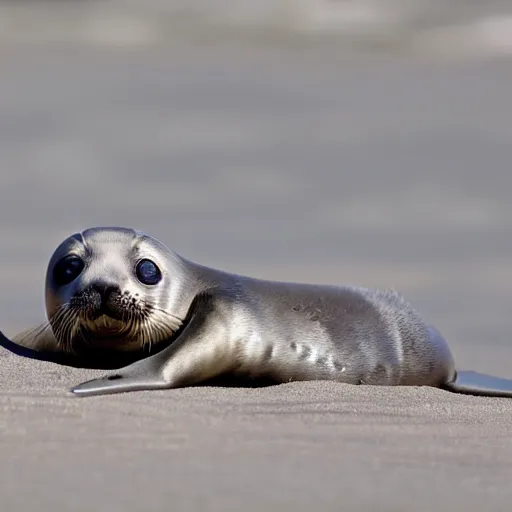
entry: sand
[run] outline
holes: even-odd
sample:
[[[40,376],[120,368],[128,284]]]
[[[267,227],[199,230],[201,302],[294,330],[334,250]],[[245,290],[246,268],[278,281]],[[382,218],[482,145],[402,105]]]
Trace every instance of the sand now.
[[[70,386],[102,372],[73,369],[11,355],[4,350],[0,354],[1,497],[3,510],[85,511],[192,510],[437,510],[508,510],[512,495],[509,483],[512,460],[511,424],[512,400],[463,396],[432,388],[402,388],[358,387],[328,382],[293,383],[257,389],[195,388],[78,399],[68,392]]]

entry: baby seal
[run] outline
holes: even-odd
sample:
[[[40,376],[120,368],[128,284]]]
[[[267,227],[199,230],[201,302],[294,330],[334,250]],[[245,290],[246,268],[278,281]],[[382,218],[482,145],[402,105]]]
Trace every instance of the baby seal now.
[[[172,272],[179,272],[179,261],[172,262],[173,254],[156,240],[128,229],[117,228],[113,229],[92,229],[72,235],[59,245],[50,259],[46,275],[45,298],[48,322],[37,328],[26,331],[15,337],[14,342],[28,349],[45,353],[51,359],[75,366],[95,368],[117,368],[155,352],[163,341],[170,339],[180,328],[188,306],[179,307],[180,287],[174,282],[171,287]]]
[[[430,386],[468,394],[512,397],[512,381],[470,372],[457,372],[448,344],[437,330],[424,322],[419,314],[396,292],[354,287],[277,282],[237,275],[206,267],[185,259],[148,235],[127,228],[92,228],[70,236],[57,248],[49,263],[46,278],[46,308],[49,322],[40,328],[23,333],[14,339],[16,344],[42,357],[77,366],[119,369],[103,377],[85,382],[71,389],[76,395],[86,396],[143,390],[167,389],[200,384],[223,375],[246,379],[265,379],[278,383],[300,380],[331,380],[354,385]]]

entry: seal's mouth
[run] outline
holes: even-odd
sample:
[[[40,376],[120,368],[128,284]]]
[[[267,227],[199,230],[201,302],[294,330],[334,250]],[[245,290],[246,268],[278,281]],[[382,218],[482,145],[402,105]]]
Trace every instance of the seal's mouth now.
[[[152,353],[165,342],[170,341],[183,325],[183,320],[149,302],[144,298],[139,298],[137,294],[131,295],[114,287],[102,286],[96,284],[74,296],[66,306],[53,315],[51,322],[53,331],[60,345],[68,352],[83,353],[91,349],[98,353],[118,352],[143,352]]]
[[[128,311],[116,302],[112,303],[106,302],[108,303],[102,303],[100,306],[87,311],[87,317],[90,322],[99,324],[103,323],[106,326],[110,325],[114,322],[120,323],[124,323],[123,319],[128,313]]]
[[[123,324],[119,323],[119,325],[103,325],[99,323],[87,324],[86,329],[97,336],[117,337],[121,337],[127,333],[127,327]]]
[[[130,311],[119,290],[106,287],[105,289],[89,289],[85,294],[84,308],[78,313],[82,334],[89,344],[95,345],[100,341],[105,345],[110,341],[115,341],[116,344],[127,345],[140,341],[138,336],[139,316],[138,312]]]
[[[79,315],[79,328],[73,342],[76,347],[80,346],[103,350],[114,350],[124,351],[141,350],[143,343],[142,338],[138,327],[139,323],[132,318],[132,322],[121,320],[104,312],[98,314],[90,315]]]
[[[130,338],[130,331],[133,330],[127,323],[123,321],[106,314],[101,314],[100,316],[96,315],[94,319],[86,318],[81,321],[82,329],[91,337],[100,339],[103,338]],[[127,343],[131,340],[127,339]]]

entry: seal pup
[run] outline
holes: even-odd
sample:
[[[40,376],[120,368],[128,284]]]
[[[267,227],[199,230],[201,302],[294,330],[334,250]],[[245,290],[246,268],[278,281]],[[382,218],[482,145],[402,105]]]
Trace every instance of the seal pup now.
[[[78,367],[97,368],[118,368],[158,351],[161,344],[179,330],[187,311],[187,304],[180,302],[181,288],[177,282],[170,283],[179,272],[179,260],[173,261],[174,255],[164,246],[154,239],[130,229],[118,228],[94,228],[70,236],[56,248],[48,264],[45,282],[45,307],[48,321],[35,328],[24,331],[5,343],[6,347],[21,354]]]
[[[187,260],[153,238],[131,228],[90,228],[71,236],[58,247],[49,262],[46,279],[46,303],[48,323],[40,329],[28,331],[15,338],[16,344],[36,353],[62,356],[69,365],[119,369],[115,372],[77,385],[71,391],[77,395],[88,396],[141,390],[168,389],[199,384],[226,375],[247,379],[267,379],[276,383],[298,380],[332,380],[354,385],[430,386],[468,394],[512,397],[512,381],[471,372],[457,372],[447,342],[435,328],[427,324],[405,299],[396,292],[348,286],[320,285],[270,281],[232,274]]]

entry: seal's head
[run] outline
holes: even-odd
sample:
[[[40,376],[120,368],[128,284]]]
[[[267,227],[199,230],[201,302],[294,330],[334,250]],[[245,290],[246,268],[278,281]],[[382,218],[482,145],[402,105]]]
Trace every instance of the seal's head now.
[[[151,345],[170,338],[183,325],[180,317],[173,309],[173,295],[170,291],[171,285],[171,274],[179,263],[168,249],[158,241],[146,235],[130,229],[120,228],[92,228],[71,236],[61,243],[50,259],[46,276],[46,307],[48,319],[56,339],[63,351],[72,352],[81,349],[99,349],[128,351],[150,349]]]

